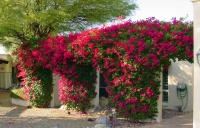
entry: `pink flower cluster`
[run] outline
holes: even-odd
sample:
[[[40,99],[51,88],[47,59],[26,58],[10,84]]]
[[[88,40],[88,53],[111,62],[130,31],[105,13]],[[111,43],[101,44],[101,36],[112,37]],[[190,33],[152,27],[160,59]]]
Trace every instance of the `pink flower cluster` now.
[[[94,69],[100,69],[100,72],[103,74],[108,86],[106,90],[113,102],[113,105],[119,113],[125,117],[133,119],[142,119],[151,118],[155,116],[157,112],[157,101],[159,94],[160,81],[156,79],[159,75],[161,68],[169,65],[169,59],[175,59],[192,61],[193,41],[192,24],[175,19],[171,22],[165,22],[159,21],[153,18],[134,22],[128,21],[121,24],[114,25],[104,28],[87,30],[80,33],[70,34],[66,37],[65,36],[51,37],[46,40],[40,40],[40,46],[34,49],[31,56],[33,59],[29,62],[24,64],[27,66],[30,64],[36,66],[42,66],[50,69],[61,77],[59,84],[60,99],[63,104],[83,110],[87,109],[91,98],[95,97],[94,86],[96,79],[96,73]],[[24,61],[22,57],[19,61]],[[37,60],[33,64],[32,60]]]

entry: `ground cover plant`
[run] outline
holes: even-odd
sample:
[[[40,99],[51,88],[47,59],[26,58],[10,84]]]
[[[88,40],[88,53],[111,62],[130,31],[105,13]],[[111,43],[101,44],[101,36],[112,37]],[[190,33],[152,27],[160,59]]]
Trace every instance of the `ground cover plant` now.
[[[24,94],[24,88],[18,88],[20,89],[15,89],[11,90],[10,95],[10,97],[20,99],[25,100],[26,98]]]

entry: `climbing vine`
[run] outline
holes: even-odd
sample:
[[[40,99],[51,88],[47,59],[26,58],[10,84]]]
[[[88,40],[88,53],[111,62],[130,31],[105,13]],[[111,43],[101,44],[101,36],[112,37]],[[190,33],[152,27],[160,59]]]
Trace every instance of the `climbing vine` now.
[[[29,57],[35,63],[30,67],[41,66],[46,69],[50,69],[56,74],[60,75],[59,90],[61,102],[78,110],[84,111],[91,107],[90,100],[95,97],[95,88],[96,74],[95,69],[98,69],[103,75],[108,85],[106,89],[107,92],[112,101],[112,104],[120,115],[127,118],[137,120],[142,119],[153,118],[157,113],[157,99],[159,98],[160,78],[159,79],[161,70],[169,66],[170,59],[174,60],[185,60],[192,63],[193,53],[193,33],[192,23],[184,22],[181,20],[174,19],[170,22],[159,21],[153,18],[148,18],[147,20],[135,21],[136,22],[129,21],[103,28],[96,28],[78,33],[72,33],[67,36],[50,37],[46,40],[40,40],[37,47],[31,50],[32,56],[27,56],[26,52],[22,55]]]

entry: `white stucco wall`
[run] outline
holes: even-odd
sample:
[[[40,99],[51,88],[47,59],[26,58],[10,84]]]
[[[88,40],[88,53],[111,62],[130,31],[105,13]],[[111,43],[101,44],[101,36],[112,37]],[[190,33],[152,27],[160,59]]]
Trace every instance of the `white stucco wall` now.
[[[26,107],[29,106],[29,101],[22,100],[17,98],[11,98],[11,103],[17,105]]]
[[[176,106],[182,105],[182,101],[177,97],[177,90],[176,92],[178,82],[182,82],[186,84],[187,84],[188,92],[188,101],[187,106],[185,110],[188,111],[192,111],[193,109],[193,85],[192,83],[193,77],[192,73],[193,69],[193,64],[190,63],[186,61],[179,61],[173,62],[173,60],[169,68],[168,73],[169,73],[168,78],[168,84],[169,94],[167,108],[170,109],[177,109]],[[183,108],[186,102],[186,98],[184,98],[184,103]]]

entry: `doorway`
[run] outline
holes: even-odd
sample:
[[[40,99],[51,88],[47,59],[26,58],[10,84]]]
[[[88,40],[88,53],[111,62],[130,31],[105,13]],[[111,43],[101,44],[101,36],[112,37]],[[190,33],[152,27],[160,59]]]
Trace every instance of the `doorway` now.
[[[106,91],[107,84],[104,79],[103,74],[100,74],[100,80],[99,93],[99,97],[103,97],[108,98],[108,93]]]

